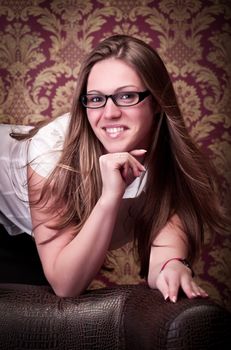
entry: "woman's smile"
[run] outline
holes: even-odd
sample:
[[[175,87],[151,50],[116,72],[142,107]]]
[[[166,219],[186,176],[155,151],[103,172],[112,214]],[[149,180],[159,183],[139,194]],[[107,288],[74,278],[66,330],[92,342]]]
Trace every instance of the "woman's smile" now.
[[[105,132],[106,136],[113,139],[121,137],[123,137],[125,133],[128,128],[124,126],[114,125],[110,126],[107,126],[102,128]]]

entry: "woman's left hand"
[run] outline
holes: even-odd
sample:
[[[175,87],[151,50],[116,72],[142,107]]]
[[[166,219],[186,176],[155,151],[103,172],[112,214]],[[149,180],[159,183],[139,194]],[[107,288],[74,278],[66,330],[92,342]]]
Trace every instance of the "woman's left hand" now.
[[[191,269],[186,266],[181,262],[176,260],[171,260],[165,267],[156,277],[156,288],[158,288],[163,295],[165,300],[169,299],[170,301],[175,302],[177,301],[177,297],[180,289],[181,288],[188,298],[204,297],[202,298],[208,297],[208,295],[196,282],[193,278]]]

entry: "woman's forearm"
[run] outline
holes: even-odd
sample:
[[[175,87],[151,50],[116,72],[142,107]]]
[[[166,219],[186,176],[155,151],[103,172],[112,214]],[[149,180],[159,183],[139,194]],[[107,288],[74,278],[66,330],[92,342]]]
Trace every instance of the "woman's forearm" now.
[[[99,270],[103,263],[111,240],[119,206],[119,201],[110,203],[101,198],[100,198],[87,221],[77,236],[64,247],[61,249],[54,262],[53,269],[50,274],[52,274],[51,281],[53,287],[56,293],[60,295],[64,295],[75,296],[84,291]]]
[[[148,282],[149,286],[156,289],[156,280],[159,273],[163,265],[168,259],[177,258],[187,258],[188,251],[187,246],[187,241],[186,236],[181,227],[180,222],[177,216],[174,216],[161,231],[153,242],[153,246],[151,248],[149,265]]]
[[[91,214],[78,234],[75,236],[73,228],[64,229],[59,232],[48,227],[53,224],[51,220],[47,221],[42,214],[38,214],[39,210],[32,209],[33,224],[35,228],[34,233],[36,243],[45,274],[48,281],[57,295],[62,296],[76,296],[83,292],[99,270],[103,263],[111,240],[118,211],[120,205],[121,199],[113,199],[101,197],[98,201]]]

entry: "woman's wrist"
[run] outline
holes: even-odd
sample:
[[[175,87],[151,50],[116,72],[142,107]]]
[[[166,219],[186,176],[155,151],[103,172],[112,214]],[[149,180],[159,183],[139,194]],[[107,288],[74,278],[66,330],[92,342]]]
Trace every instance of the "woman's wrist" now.
[[[110,203],[114,203],[121,202],[122,201],[124,192],[117,192],[119,193],[115,192],[115,194],[112,190],[110,191],[102,190],[102,195],[101,193],[100,200],[102,200],[104,202]]]
[[[178,257],[174,257],[172,258],[171,258],[165,261],[160,270],[160,272],[162,272],[168,263],[172,261],[176,260],[180,262],[190,269],[192,274],[192,278],[194,276],[194,272],[190,264],[187,259],[182,258]]]
[[[99,199],[98,202],[99,203],[101,207],[105,207],[106,211],[107,210],[111,208],[111,209],[115,209],[120,206],[120,205],[122,198],[118,197],[115,197],[110,195],[102,194]]]

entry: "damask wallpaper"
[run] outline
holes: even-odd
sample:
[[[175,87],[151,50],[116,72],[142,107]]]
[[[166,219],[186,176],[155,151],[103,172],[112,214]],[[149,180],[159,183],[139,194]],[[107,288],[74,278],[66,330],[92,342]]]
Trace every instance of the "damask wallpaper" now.
[[[69,110],[80,65],[86,53],[94,47],[96,43],[111,34],[124,33],[139,37],[156,48],[166,64],[172,78],[186,122],[192,136],[215,163],[220,176],[222,196],[225,207],[231,208],[230,186],[231,182],[231,0],[225,0],[59,0],[0,0],[0,123],[34,124],[41,120],[60,115]],[[231,246],[230,237],[217,234],[213,240],[208,236],[200,259],[195,268],[198,279],[214,300],[231,310]],[[109,253],[103,269],[90,288],[96,288],[117,283],[143,283],[138,276],[138,267],[134,260],[131,246],[127,245],[120,249]]]

